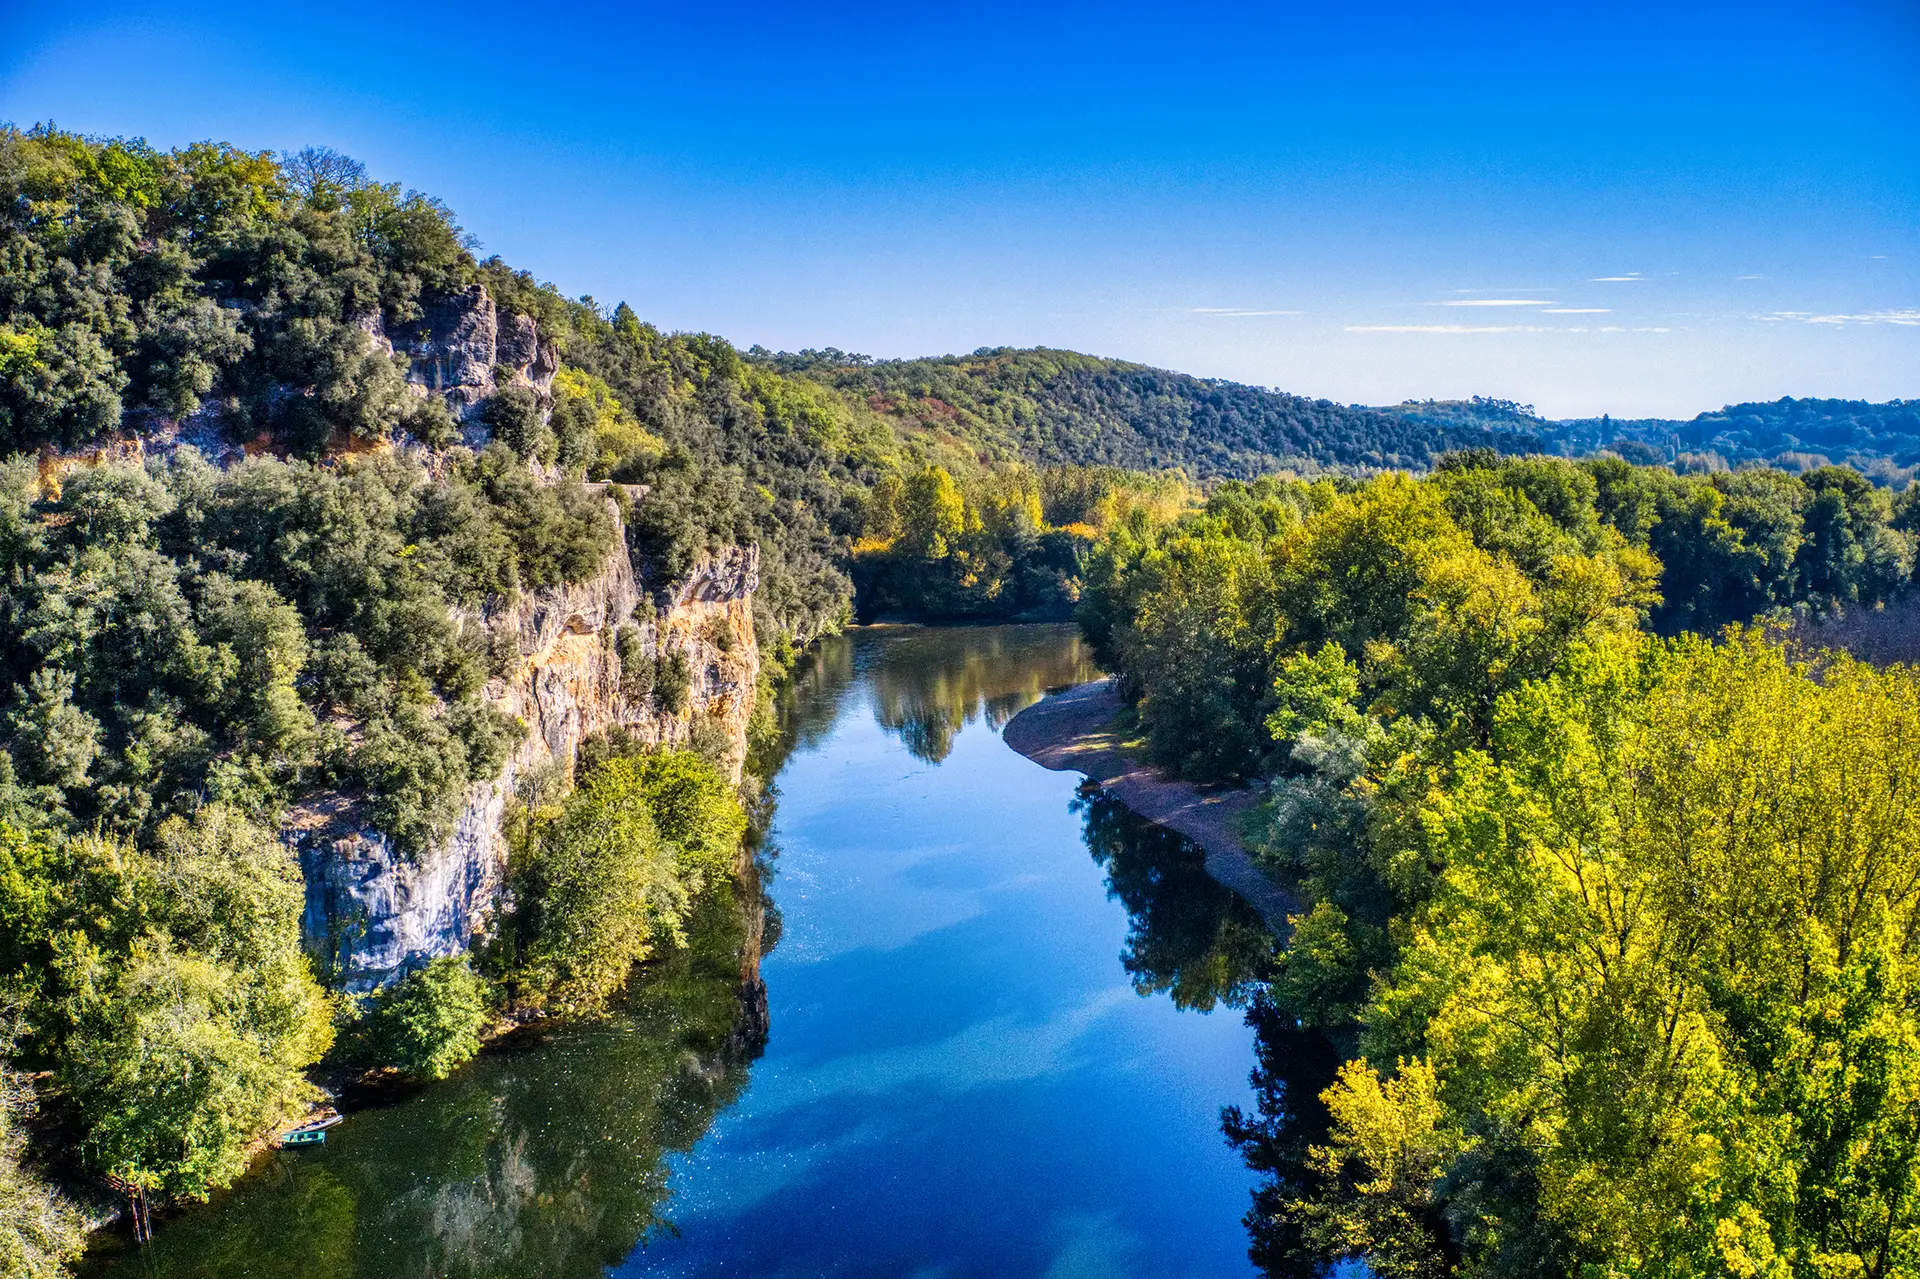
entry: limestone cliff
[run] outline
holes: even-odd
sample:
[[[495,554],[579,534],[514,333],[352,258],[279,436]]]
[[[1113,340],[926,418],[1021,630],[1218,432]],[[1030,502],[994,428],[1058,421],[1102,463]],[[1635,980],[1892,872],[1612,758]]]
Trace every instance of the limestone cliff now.
[[[502,817],[517,785],[530,770],[553,765],[570,772],[580,742],[616,725],[650,744],[683,745],[698,736],[703,749],[719,749],[738,782],[760,668],[751,615],[759,565],[757,548],[732,549],[699,562],[685,579],[656,594],[639,583],[616,505],[609,497],[619,535],[602,570],[589,582],[530,593],[457,620],[486,630],[490,652],[511,652],[510,670],[489,684],[485,696],[526,726],[523,738],[498,776],[470,786],[447,838],[414,858],[399,851],[388,836],[366,824],[352,795],[328,794],[310,798],[290,811],[286,839],[299,856],[307,891],[303,930],[327,977],[351,990],[371,990],[433,957],[461,952],[486,929],[506,879]],[[375,350],[405,358],[411,395],[442,397],[462,427],[461,443],[481,449],[490,437],[482,416],[487,400],[507,385],[531,388],[547,409],[559,360],[531,317],[499,309],[483,284],[424,299],[418,319],[389,325],[377,309],[357,321]],[[135,462],[190,444],[215,463],[228,466],[272,442],[264,436],[243,442],[230,434],[218,404],[182,420],[155,419],[134,432],[72,454],[43,450],[40,481],[55,493],[67,471],[111,460]],[[671,712],[649,695],[625,696],[618,636],[633,626],[646,661],[677,653],[686,665],[689,687],[686,707]],[[342,439],[341,453],[394,448],[394,442]],[[433,468],[443,459],[404,437],[397,442]]]
[[[623,530],[602,571],[589,582],[532,593],[464,620],[484,625],[497,643],[509,639],[518,658],[509,674],[490,683],[485,695],[525,724],[527,732],[498,777],[472,785],[449,837],[414,858],[398,851],[387,836],[360,823],[350,799],[335,796],[303,805],[293,815],[288,838],[299,851],[306,888],[304,927],[308,944],[347,990],[370,990],[437,956],[461,952],[486,928],[503,886],[506,852],[500,824],[518,780],[533,769],[551,765],[570,771],[580,742],[595,733],[618,725],[652,744],[684,744],[698,730],[706,742],[726,745],[726,766],[738,781],[760,668],[750,609],[758,580],[758,548],[733,549],[701,562],[657,604],[637,583]],[[687,709],[674,714],[649,697],[625,697],[617,636],[632,624],[648,658],[680,653],[691,675]]]
[[[485,400],[499,388],[501,376],[547,395],[559,364],[553,347],[540,339],[532,316],[499,311],[484,285],[477,283],[460,292],[428,298],[419,320],[389,330],[376,312],[368,326],[373,339],[409,358],[408,381],[428,392],[442,394],[457,418],[474,423]]]

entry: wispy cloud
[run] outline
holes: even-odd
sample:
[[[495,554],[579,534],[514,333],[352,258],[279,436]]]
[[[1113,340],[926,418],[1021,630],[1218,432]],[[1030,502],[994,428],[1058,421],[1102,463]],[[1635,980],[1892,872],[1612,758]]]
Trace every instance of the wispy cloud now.
[[[1610,313],[1611,308],[1550,308],[1540,312],[1544,314],[1567,315],[1590,314],[1603,314]]]
[[[1551,300],[1539,299],[1489,298],[1487,299],[1464,299],[1444,301],[1437,305],[1450,307],[1527,307],[1552,305]]]
[[[1231,318],[1246,317],[1291,316],[1302,315],[1303,311],[1295,310],[1267,309],[1250,309],[1219,307],[1195,307],[1188,310],[1191,314]]]
[[[1734,277],[1739,281],[1748,281],[1761,280],[1767,278],[1763,275],[1757,274],[1747,274]]]
[[[1454,324],[1434,324],[1430,325],[1361,325],[1347,326],[1345,331],[1355,333],[1461,334],[1493,334],[1544,331],[1534,326],[1474,326]]]
[[[1920,327],[1920,309],[1890,309],[1856,314],[1827,314],[1793,311],[1779,311],[1760,317],[1765,320],[1779,322],[1793,322],[1834,326],[1891,324],[1906,327]]]
[[[1632,272],[1626,274],[1602,277],[1592,277],[1590,282],[1643,282],[1644,278],[1640,272]]]

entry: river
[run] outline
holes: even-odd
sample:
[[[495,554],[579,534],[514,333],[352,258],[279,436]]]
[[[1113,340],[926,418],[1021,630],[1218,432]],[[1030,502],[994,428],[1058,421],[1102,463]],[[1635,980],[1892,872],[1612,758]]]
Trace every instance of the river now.
[[[1197,850],[1004,746],[998,730],[1023,705],[1095,672],[1071,627],[871,628],[823,643],[787,696],[775,818],[760,860],[767,908],[759,988],[741,974],[758,902],[710,901],[685,951],[658,964],[605,1023],[548,1032],[493,1050],[445,1082],[354,1111],[321,1148],[275,1154],[231,1191],[164,1224],[153,1246],[94,1265],[104,1275],[409,1279],[413,1276],[1250,1276],[1243,1223],[1255,1180],[1221,1136],[1220,1108],[1250,1104],[1254,1037],[1238,1011],[1268,953],[1264,931],[1244,903],[1205,877]]]

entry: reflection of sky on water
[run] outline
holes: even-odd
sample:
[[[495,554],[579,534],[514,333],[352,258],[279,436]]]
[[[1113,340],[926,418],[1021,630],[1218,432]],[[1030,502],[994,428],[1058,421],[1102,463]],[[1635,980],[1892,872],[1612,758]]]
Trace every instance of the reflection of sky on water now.
[[[1170,1276],[1251,1274],[1241,1223],[1253,1181],[1219,1134],[1219,1107],[1248,1101],[1253,1038],[1236,1012],[1181,1013],[1164,994],[1142,998],[1118,958],[1128,943],[1128,919],[1087,850],[1072,801],[1078,777],[1044,771],[1005,748],[994,730],[1023,692],[995,680],[1047,680],[991,631],[947,633],[915,652],[912,633],[855,642],[856,686],[836,701],[832,728],[812,735],[782,770],[776,836],[781,852],[774,894],[786,918],[781,944],[766,963],[773,1036],[744,1096],[672,1170],[674,1237],[655,1237],[617,1274]]]

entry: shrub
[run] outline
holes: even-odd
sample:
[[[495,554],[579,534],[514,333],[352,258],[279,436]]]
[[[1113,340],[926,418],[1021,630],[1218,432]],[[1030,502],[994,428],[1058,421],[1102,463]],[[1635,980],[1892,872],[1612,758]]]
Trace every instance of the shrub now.
[[[662,654],[658,661],[653,690],[661,707],[673,715],[683,714],[689,709],[692,681],[692,672],[690,663],[684,651],[676,649]]]
[[[621,669],[621,693],[629,702],[640,702],[649,696],[654,689],[656,674],[655,662],[646,653],[639,628],[629,623],[621,626],[616,635],[616,651]]]
[[[508,446],[521,458],[551,462],[557,450],[556,440],[543,419],[539,396],[532,388],[518,385],[504,385],[489,398],[482,412],[482,419],[492,431],[495,438]]]

